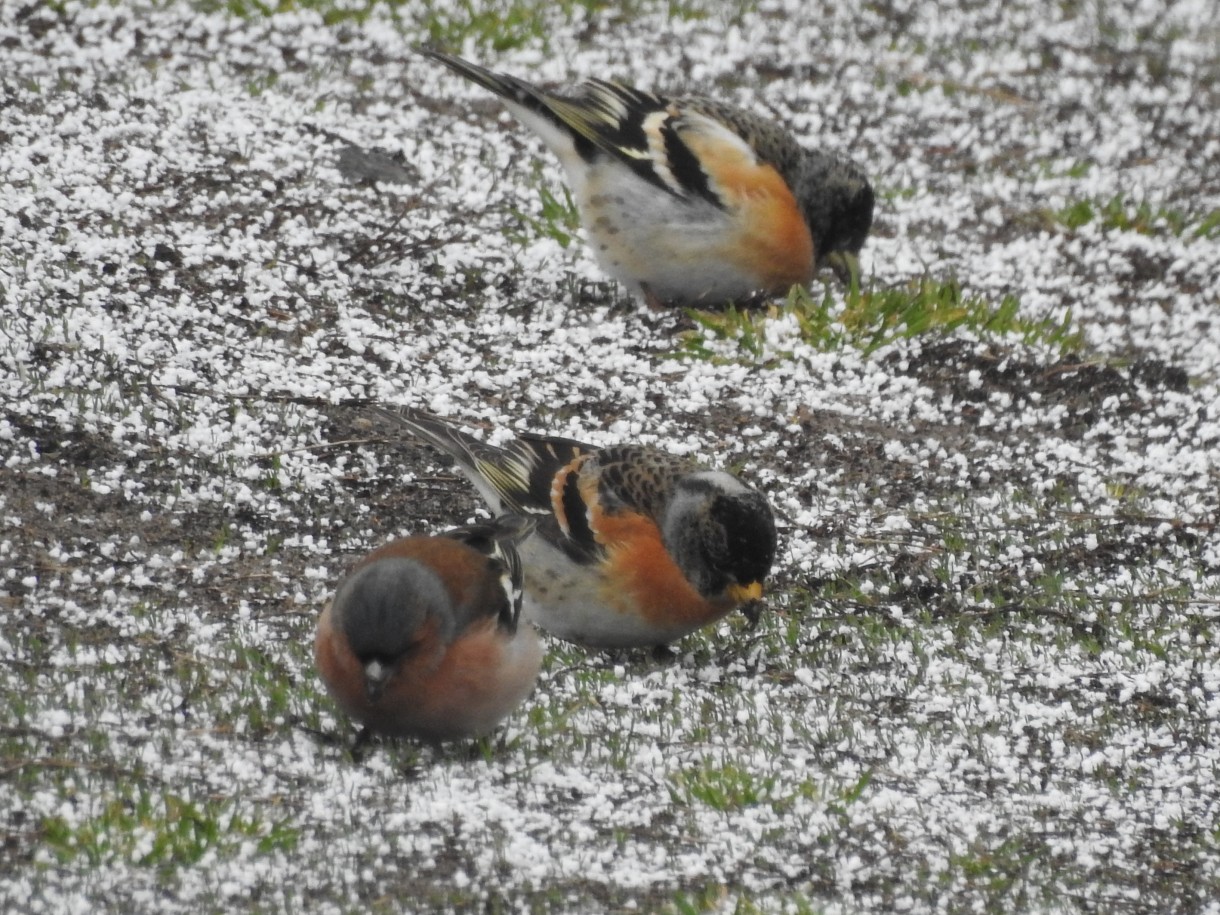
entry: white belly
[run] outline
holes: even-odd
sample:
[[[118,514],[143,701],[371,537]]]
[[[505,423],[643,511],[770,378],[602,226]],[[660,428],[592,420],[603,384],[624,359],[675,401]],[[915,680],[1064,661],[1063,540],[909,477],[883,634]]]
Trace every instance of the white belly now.
[[[696,303],[703,298],[713,303],[747,298],[764,284],[761,278],[743,270],[723,255],[731,227],[732,215],[702,199],[684,200],[646,183],[618,163],[606,161],[595,168],[574,194],[580,207],[583,225],[594,255],[604,271],[626,285],[634,294],[641,294],[641,285],[647,285],[658,298]]]
[[[519,547],[525,572],[525,594],[522,615],[547,632],[561,639],[588,646],[604,648],[652,647],[669,643],[689,633],[691,626],[658,626],[607,599],[608,586],[596,567],[576,563],[535,535]]]

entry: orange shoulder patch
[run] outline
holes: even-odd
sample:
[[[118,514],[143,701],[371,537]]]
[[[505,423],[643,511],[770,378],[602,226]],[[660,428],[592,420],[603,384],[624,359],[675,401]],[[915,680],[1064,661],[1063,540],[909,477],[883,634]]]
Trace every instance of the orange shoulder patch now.
[[[760,286],[772,290],[786,289],[792,285],[807,283],[812,279],[815,253],[810,232],[790,187],[775,168],[759,161],[745,148],[724,141],[715,135],[692,131],[683,135],[683,139],[701,161],[714,188],[727,206],[733,227],[722,252],[727,260],[760,277]]]

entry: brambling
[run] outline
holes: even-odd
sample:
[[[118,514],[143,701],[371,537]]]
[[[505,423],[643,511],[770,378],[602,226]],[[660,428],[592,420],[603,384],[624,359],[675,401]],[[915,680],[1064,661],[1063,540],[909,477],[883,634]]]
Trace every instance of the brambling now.
[[[667,304],[722,304],[777,293],[811,281],[817,264],[825,262],[842,277],[859,272],[857,257],[871,227],[875,197],[869,181],[854,163],[828,152],[803,148],[783,127],[757,114],[702,96],[666,97],[598,79],[583,82],[570,96],[551,93],[525,81],[429,48],[421,52],[497,95],[519,120],[536,132],[560,160],[597,260],[603,269],[654,308]]]
[[[522,599],[522,568],[516,545],[534,528],[531,520],[509,514],[491,523],[458,528],[439,536],[411,536],[388,543],[361,560],[339,586],[334,597],[319,619],[315,642],[315,662],[329,692],[348,715],[365,726],[358,744],[371,732],[437,741],[485,735],[525,699],[533,687],[543,657],[540,639],[531,624],[518,625]]]
[[[777,537],[772,511],[764,496],[728,473],[704,468],[691,460],[635,444],[598,448],[564,438],[524,435],[503,448],[488,445],[438,418],[417,411],[374,407],[375,412],[452,456],[494,512],[526,515],[535,521],[535,531],[519,545],[524,567],[524,616],[558,638],[595,648],[660,647],[719,619],[740,605],[756,606],[775,557]]]

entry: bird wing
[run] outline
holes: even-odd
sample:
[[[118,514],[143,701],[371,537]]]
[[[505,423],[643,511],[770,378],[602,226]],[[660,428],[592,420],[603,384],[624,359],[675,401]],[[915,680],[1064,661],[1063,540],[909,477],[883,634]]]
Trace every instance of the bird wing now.
[[[441,535],[456,540],[486,555],[499,568],[501,584],[507,604],[500,609],[499,624],[510,633],[515,632],[521,610],[524,590],[523,585],[523,566],[516,546],[535,530],[535,519],[513,514],[504,514],[487,523],[462,526],[445,532]]]
[[[620,445],[601,449],[597,455],[597,495],[603,511],[612,514],[628,511],[637,512],[655,521],[659,519],[679,477],[699,467],[693,461],[647,447],[635,445]]]
[[[586,563],[601,561],[618,538],[628,531],[638,533],[640,523],[657,528],[677,478],[692,467],[690,461],[634,444],[609,447],[581,457],[568,465],[555,477],[552,494],[557,529],[549,539],[575,561]]]

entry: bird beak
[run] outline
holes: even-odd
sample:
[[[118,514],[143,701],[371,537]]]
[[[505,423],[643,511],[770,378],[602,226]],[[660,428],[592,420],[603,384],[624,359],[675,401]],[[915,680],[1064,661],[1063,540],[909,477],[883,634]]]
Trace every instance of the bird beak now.
[[[730,585],[727,590],[728,596],[733,600],[735,604],[739,604],[751,601],[757,601],[761,599],[763,594],[763,588],[761,582],[756,581],[745,585],[735,583]]]
[[[377,702],[384,690],[392,669],[382,664],[375,659],[364,666],[364,684],[366,697],[371,704]]]
[[[762,614],[766,608],[765,602],[759,600],[755,600],[744,603],[740,607],[740,611],[747,621],[747,631],[752,632],[756,630],[760,622]]]
[[[859,261],[856,255],[845,251],[833,251],[825,256],[823,263],[830,268],[836,277],[846,286],[855,289],[859,289],[860,269]]]

